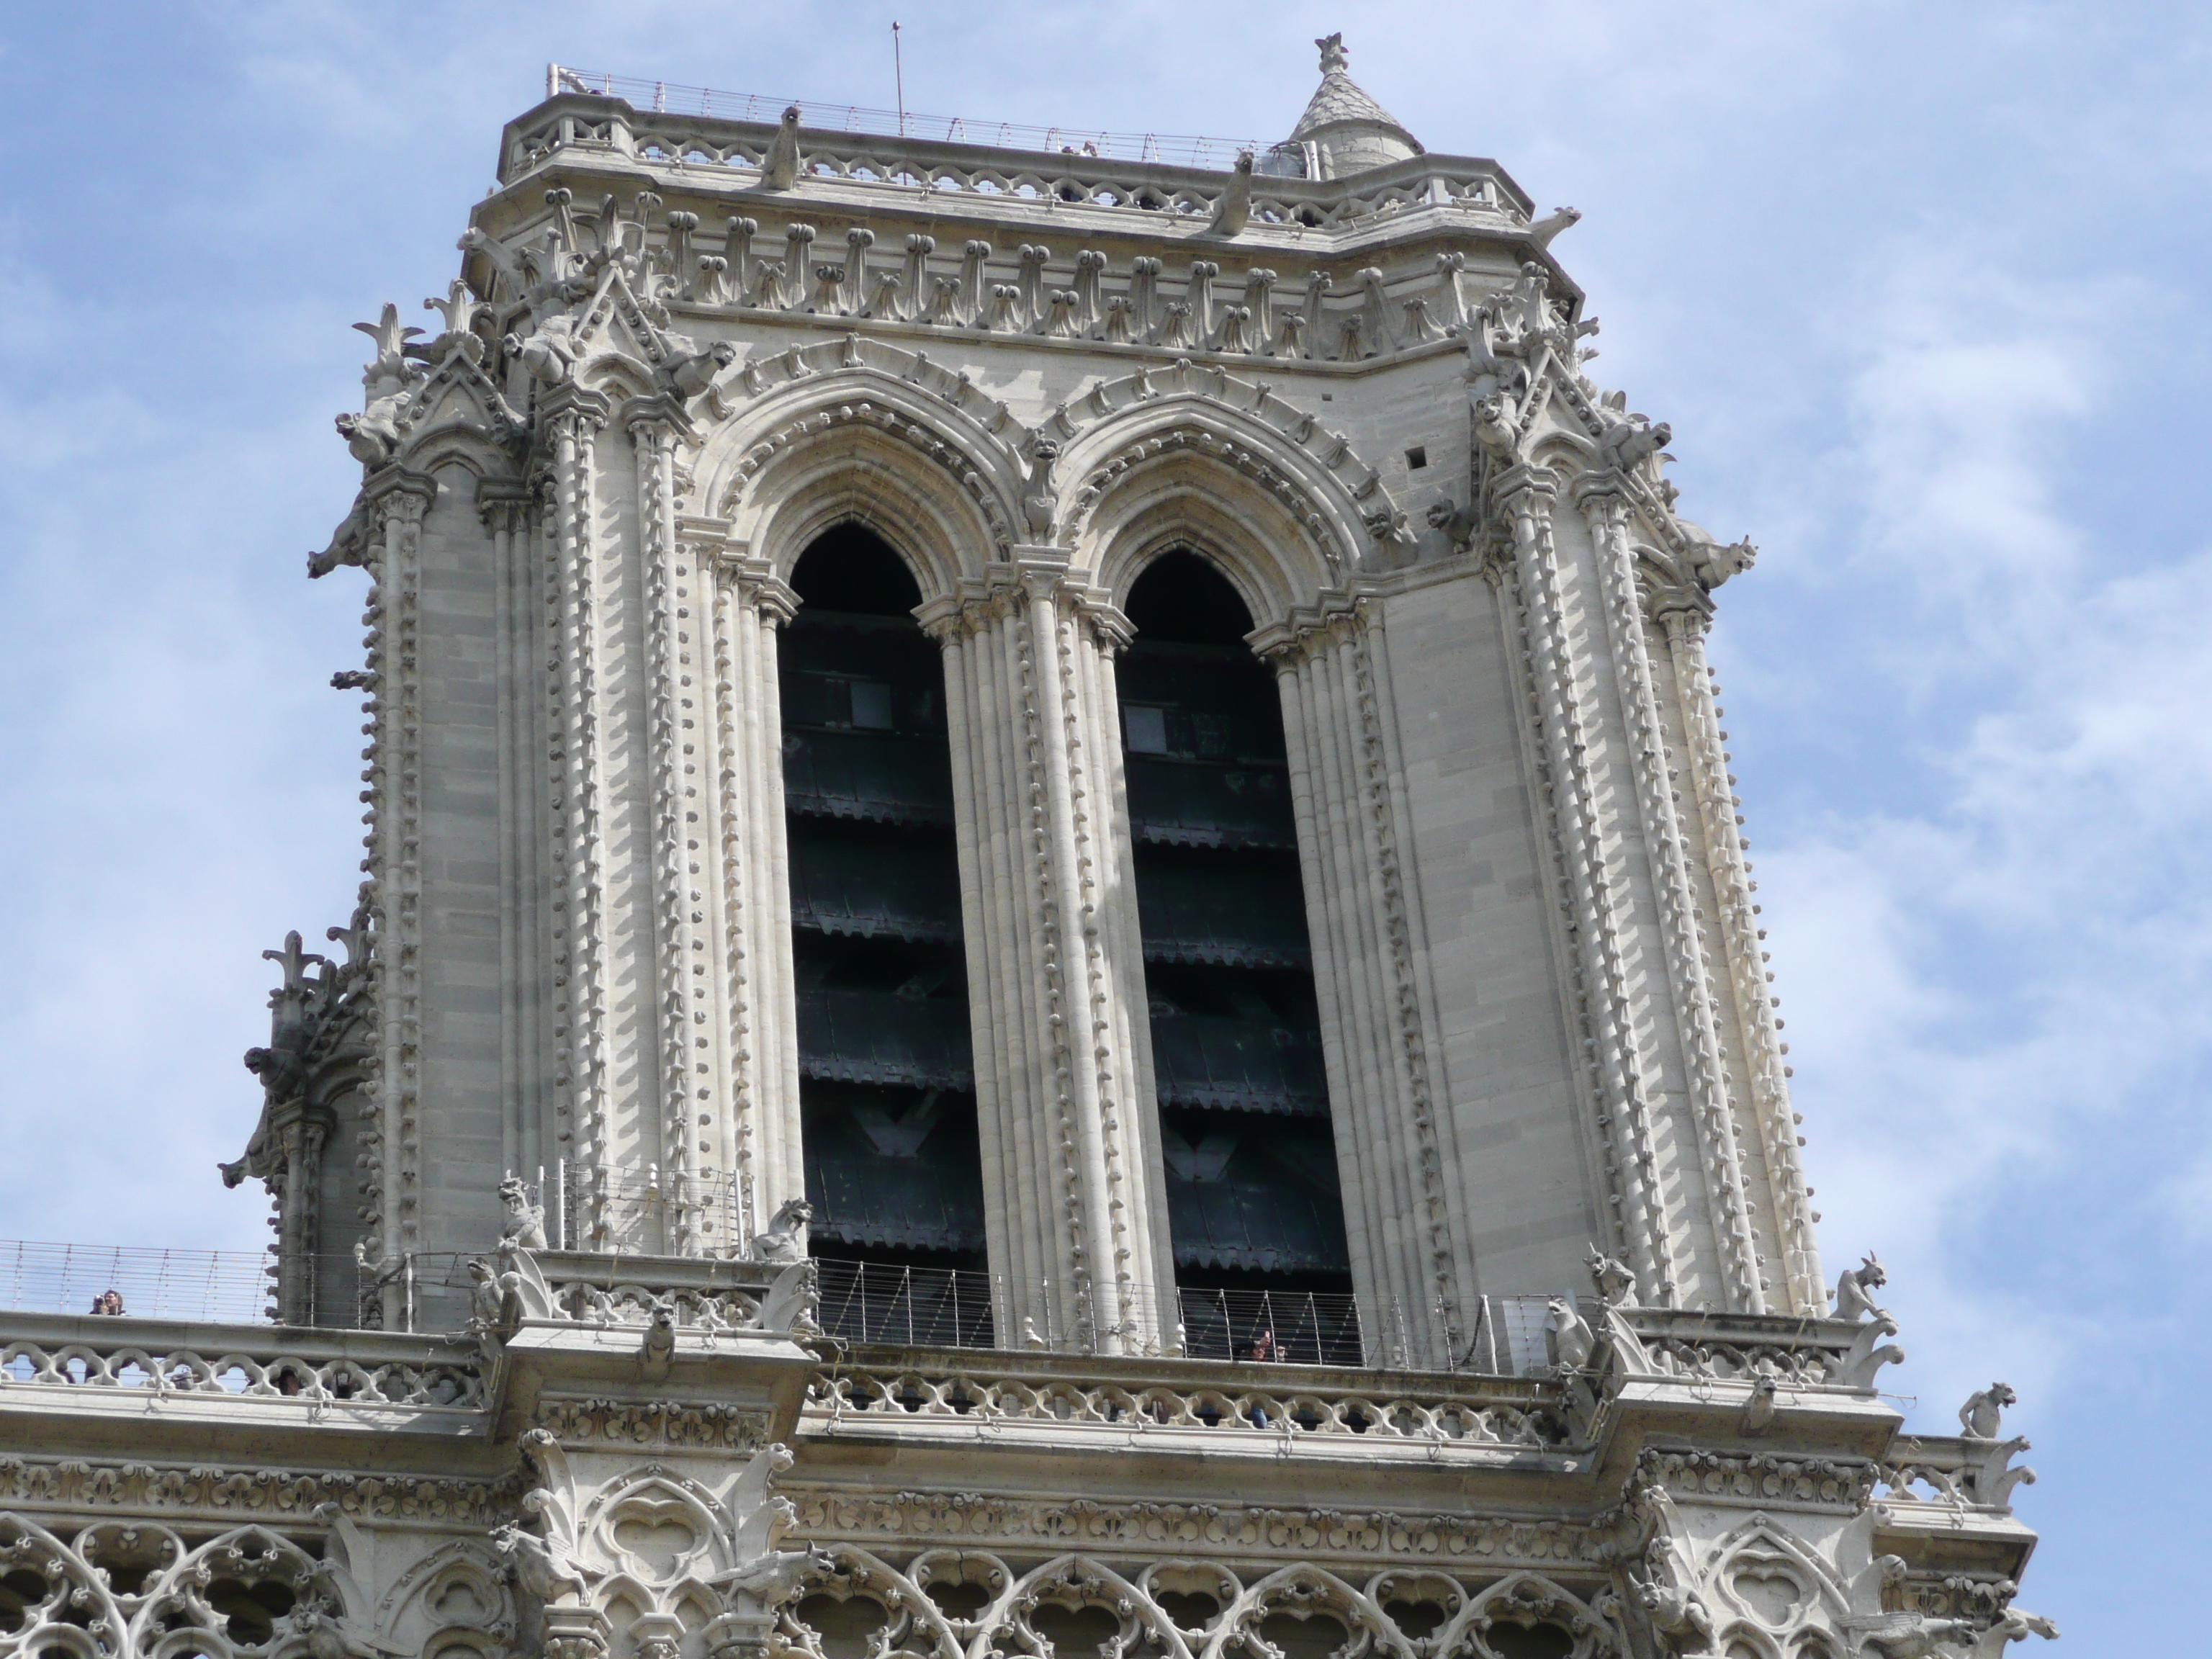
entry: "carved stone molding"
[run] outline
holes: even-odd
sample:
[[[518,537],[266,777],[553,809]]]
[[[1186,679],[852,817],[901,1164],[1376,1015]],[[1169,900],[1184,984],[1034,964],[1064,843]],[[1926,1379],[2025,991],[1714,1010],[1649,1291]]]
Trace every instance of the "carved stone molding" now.
[[[659,1401],[635,1402],[612,1399],[549,1396],[540,1400],[534,1420],[562,1442],[605,1447],[661,1446],[752,1453],[768,1443],[771,1424],[766,1414],[723,1404]]]
[[[0,1501],[38,1509],[134,1510],[210,1518],[275,1517],[312,1522],[319,1506],[333,1504],[340,1513],[362,1521],[402,1522],[441,1528],[484,1528],[512,1516],[516,1489],[510,1481],[492,1483],[441,1477],[327,1473],[268,1467],[234,1470],[210,1465],[173,1466],[148,1463],[0,1456]]]

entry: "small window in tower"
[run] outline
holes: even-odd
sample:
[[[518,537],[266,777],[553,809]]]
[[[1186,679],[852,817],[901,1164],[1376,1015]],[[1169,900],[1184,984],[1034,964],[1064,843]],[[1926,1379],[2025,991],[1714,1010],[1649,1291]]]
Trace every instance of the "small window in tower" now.
[[[850,682],[851,722],[854,728],[887,730],[893,728],[891,688],[887,684],[858,679]]]
[[[1425,447],[1418,445],[1405,450],[1405,458],[1409,470],[1423,470],[1428,465]]]
[[[1134,753],[1164,754],[1170,752],[1166,726],[1166,711],[1164,708],[1127,703],[1123,709],[1127,748]]]

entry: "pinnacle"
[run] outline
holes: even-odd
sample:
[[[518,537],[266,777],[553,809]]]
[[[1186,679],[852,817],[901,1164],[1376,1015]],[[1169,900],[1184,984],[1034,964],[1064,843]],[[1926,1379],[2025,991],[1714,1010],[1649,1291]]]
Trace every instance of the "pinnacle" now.
[[[1419,154],[1421,148],[1412,134],[1352,79],[1347,71],[1347,55],[1340,33],[1316,40],[1322,79],[1291,136],[1291,142],[1308,140],[1325,130],[1354,125],[1379,129],[1412,146],[1412,153]]]

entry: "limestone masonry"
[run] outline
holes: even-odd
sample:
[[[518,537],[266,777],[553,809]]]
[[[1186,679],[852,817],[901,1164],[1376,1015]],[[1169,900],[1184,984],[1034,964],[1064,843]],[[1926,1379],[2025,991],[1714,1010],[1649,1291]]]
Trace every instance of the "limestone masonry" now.
[[[1219,172],[1095,140],[1036,149],[644,109],[566,70],[501,136],[497,190],[473,208],[434,329],[375,322],[362,410],[337,421],[364,482],[312,575],[362,592],[365,882],[327,957],[287,941],[250,1144],[224,1174],[275,1199],[271,1324],[9,1314],[0,1375],[0,1656],[621,1659],[1542,1659],[1992,1657],[2048,1623],[2011,1605],[2028,1553],[2002,1383],[1973,1396],[1957,1438],[1911,1437],[1877,1386],[1900,1352],[1875,1259],[1824,1279],[1743,823],[1703,641],[1717,591],[1754,558],[1677,514],[1658,425],[1588,378],[1584,298],[1551,252],[1575,212],[1546,213],[1493,161],[1431,154],[1351,79],[1339,36],[1292,137]]]

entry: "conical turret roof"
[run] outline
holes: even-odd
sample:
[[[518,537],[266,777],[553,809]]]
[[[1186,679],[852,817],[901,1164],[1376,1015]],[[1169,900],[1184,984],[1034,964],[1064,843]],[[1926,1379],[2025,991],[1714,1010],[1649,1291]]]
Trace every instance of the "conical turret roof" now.
[[[1339,177],[1424,153],[1421,144],[1350,76],[1340,33],[1317,40],[1322,78],[1292,133],[1290,143],[1313,143],[1321,153],[1322,177]]]

